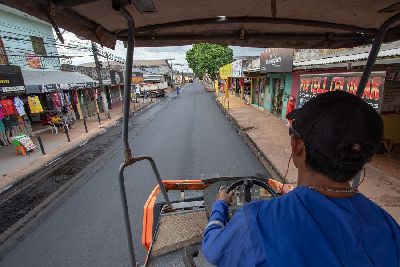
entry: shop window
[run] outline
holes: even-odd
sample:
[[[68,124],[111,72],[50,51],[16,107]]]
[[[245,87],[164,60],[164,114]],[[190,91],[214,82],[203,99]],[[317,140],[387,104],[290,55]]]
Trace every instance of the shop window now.
[[[32,44],[33,49],[36,55],[42,55],[46,56],[47,55],[43,40],[44,39],[40,37],[30,36]]]
[[[0,64],[4,64],[4,65],[8,64],[8,59],[6,53],[5,47],[1,38],[0,36]]]

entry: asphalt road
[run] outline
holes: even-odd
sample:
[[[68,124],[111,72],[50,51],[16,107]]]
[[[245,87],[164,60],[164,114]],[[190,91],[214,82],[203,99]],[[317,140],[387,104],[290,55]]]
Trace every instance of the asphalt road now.
[[[163,179],[197,179],[204,175],[210,177],[216,176],[249,175],[266,172],[218,107],[210,94],[204,91],[201,85],[195,83],[187,86],[177,99],[168,98],[134,119],[130,142],[135,155],[146,154],[154,157]],[[105,155],[103,160],[98,165],[98,170],[83,184],[60,204],[16,245],[11,252],[3,257],[0,266],[129,266],[129,259],[117,178],[118,169],[123,157],[122,142],[118,141]],[[146,163],[140,163],[132,167],[128,168],[125,173],[127,181],[128,198],[133,224],[135,247],[142,262],[146,251],[140,246],[143,204],[156,184],[150,166]],[[115,134],[112,130],[104,134]]]

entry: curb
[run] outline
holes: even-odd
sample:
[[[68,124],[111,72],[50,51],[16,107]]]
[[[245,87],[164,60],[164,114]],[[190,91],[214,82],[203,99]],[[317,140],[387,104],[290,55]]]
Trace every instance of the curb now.
[[[101,165],[96,163],[103,161],[108,155],[104,154],[90,163],[91,168],[84,168],[71,179],[50,195],[42,202],[31,210],[21,219],[0,235],[0,260],[13,249],[18,242],[24,239],[27,233],[28,233],[38,226],[53,210],[57,208],[62,201],[74,192],[78,188],[89,180],[91,176],[97,172],[101,167]],[[94,139],[104,133],[104,130],[114,127],[121,123],[122,119],[122,114],[121,116],[117,116],[104,127],[99,128],[89,137],[85,138],[85,143]],[[153,103],[148,103],[144,106],[131,112],[130,116],[145,112],[159,102],[151,102]],[[70,147],[70,149],[64,151],[59,157],[66,154],[71,153],[76,149],[79,149],[82,139],[78,144]],[[25,181],[26,178],[35,174],[31,172],[12,185],[17,185]]]
[[[276,168],[268,158],[262,151],[258,145],[257,144],[247,133],[239,124],[237,120],[231,115],[229,113],[218,100],[214,95],[213,97],[216,103],[224,114],[229,120],[233,125],[237,132],[241,135],[245,142],[250,148],[268,173],[273,177],[278,180],[282,182],[284,181],[283,176]]]
[[[110,128],[122,122],[122,114],[106,122],[91,132],[82,134],[82,135],[76,138],[69,143],[65,143],[64,145],[68,145],[65,149],[61,146],[60,148],[38,158],[39,163],[37,162],[30,165],[32,169],[27,173],[18,174],[19,172],[23,172],[23,168],[19,168],[16,174],[8,175],[0,178],[0,194],[4,193],[13,187],[19,184],[38,172],[45,166],[48,166],[55,162],[59,158],[61,158],[66,155],[79,148],[83,143],[91,140],[102,134]],[[140,112],[149,108],[157,102],[153,102],[147,104],[139,109],[132,111],[129,115],[137,114],[135,113]]]

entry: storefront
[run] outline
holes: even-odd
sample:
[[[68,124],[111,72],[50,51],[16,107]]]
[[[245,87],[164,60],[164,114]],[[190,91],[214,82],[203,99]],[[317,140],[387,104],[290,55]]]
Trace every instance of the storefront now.
[[[268,79],[264,76],[258,76],[256,77],[252,77],[251,80],[252,93],[251,96],[251,104],[261,108],[264,108],[265,90],[266,84],[268,83]]]
[[[122,105],[122,101],[123,89],[124,88],[123,84],[124,80],[122,71],[112,70],[110,70],[111,84],[112,85],[107,86],[106,90],[107,100],[109,105],[109,109],[116,108]]]
[[[235,93],[238,97],[244,98],[244,83],[243,76],[244,78],[243,71],[242,62],[241,58],[240,60],[237,60],[232,63],[232,88],[233,92],[231,93]]]
[[[27,101],[22,97],[26,94],[24,81],[20,67],[9,65],[0,65],[0,145],[5,147],[13,144],[17,147],[17,151],[20,150],[22,154],[26,155],[26,152],[34,149],[35,147],[29,136],[32,136],[33,132],[26,111]]]
[[[96,101],[96,84],[94,80],[89,77],[77,72],[51,71],[40,71],[22,70],[26,86],[26,93],[28,98],[35,98],[40,103],[41,109],[35,109],[34,112],[29,111],[32,122],[44,122],[49,115],[54,114],[62,114],[73,120],[78,120],[98,113],[98,107]]]
[[[265,75],[265,88],[262,89],[264,103],[261,103],[263,108],[278,117],[285,118],[287,104],[290,96],[291,84],[292,82],[291,75],[293,64],[294,49],[273,48],[264,50],[260,56],[260,73]]]
[[[400,144],[400,69],[389,70],[386,74],[385,89],[383,95],[382,107],[381,111],[381,115],[384,122],[384,135],[386,148],[391,154],[393,151],[394,145]]]

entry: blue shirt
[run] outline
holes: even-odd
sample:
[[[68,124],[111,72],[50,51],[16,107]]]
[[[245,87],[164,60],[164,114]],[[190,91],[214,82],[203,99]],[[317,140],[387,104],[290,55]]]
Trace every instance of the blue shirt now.
[[[348,198],[330,198],[306,187],[299,187],[289,193],[273,200],[252,202],[237,211],[228,224],[228,207],[224,201],[218,201],[213,205],[210,221],[205,231],[202,246],[202,252],[209,262],[218,266],[274,266],[286,267],[301,266],[314,267],[345,266],[358,267],[365,266],[400,267],[400,230],[399,226],[390,215],[370,200],[360,193]]]

